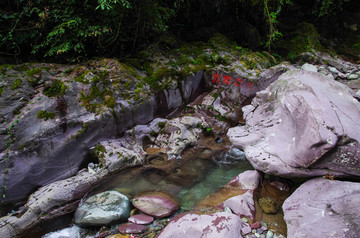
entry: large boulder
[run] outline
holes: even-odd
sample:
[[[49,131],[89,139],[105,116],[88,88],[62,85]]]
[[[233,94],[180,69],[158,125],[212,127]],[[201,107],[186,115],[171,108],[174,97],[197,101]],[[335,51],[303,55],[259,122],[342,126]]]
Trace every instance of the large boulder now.
[[[246,156],[255,169],[272,174],[286,176],[305,176],[324,175],[328,173],[346,175],[360,175],[360,160],[360,125],[358,121],[360,117],[360,104],[353,96],[352,90],[340,83],[330,79],[321,74],[298,70],[292,70],[281,75],[278,80],[262,91],[258,93],[250,105],[243,107],[244,117],[247,125],[230,128],[227,134],[234,145],[244,149]]]
[[[360,232],[360,184],[352,182],[335,181],[319,178],[307,181],[296,190],[283,204],[284,218],[288,228],[287,238],[300,238],[304,237],[308,238],[315,237],[358,237]]]
[[[242,227],[241,219],[237,216],[233,214],[224,212],[207,215],[199,215],[190,213],[186,214],[181,214],[173,218],[170,222],[158,236],[158,238],[164,238],[168,237],[177,238],[189,237],[196,238],[204,237],[211,238],[238,238],[242,237],[240,232]]]
[[[107,191],[94,195],[88,198],[80,204],[75,213],[75,217],[74,221],[76,225],[83,226],[99,226],[108,225],[116,222],[123,221],[127,220],[130,216],[130,200],[124,195],[116,191]]]
[[[0,186],[7,187],[2,197],[5,205],[24,202],[27,196],[38,187],[73,176],[92,159],[88,155],[89,149],[101,141],[117,137],[130,128],[138,124],[146,124],[161,114],[166,114],[192,99],[203,91],[203,72],[189,76],[180,83],[174,80],[174,85],[171,89],[185,94],[177,93],[177,97],[169,96],[169,91],[158,89],[155,94],[145,79],[147,73],[132,68],[116,60],[104,59],[87,62],[86,66],[43,64],[12,66],[7,69],[2,69],[2,76],[0,80],[0,167],[7,171],[0,175]]]

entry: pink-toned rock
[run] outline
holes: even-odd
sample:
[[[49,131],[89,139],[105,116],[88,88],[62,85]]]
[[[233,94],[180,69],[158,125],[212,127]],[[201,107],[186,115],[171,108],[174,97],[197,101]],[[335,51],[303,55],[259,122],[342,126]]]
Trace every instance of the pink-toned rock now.
[[[284,219],[287,225],[287,238],[324,237],[324,233],[328,237],[359,237],[360,231],[360,183],[327,180],[329,179],[316,178],[308,181],[301,185],[290,197],[286,199],[283,205]]]
[[[134,215],[128,218],[128,221],[133,223],[135,224],[139,224],[143,225],[152,223],[154,219],[154,217],[144,214],[137,214],[139,215]]]
[[[138,224],[128,223],[124,223],[126,224],[123,224],[118,227],[118,231],[121,233],[125,233],[129,234],[131,233],[136,234],[144,232],[147,228],[146,226]]]
[[[243,149],[248,159],[255,169],[271,174],[290,177],[326,175],[331,168],[333,174],[360,176],[360,132],[360,102],[354,98],[355,93],[348,87],[319,73],[308,72],[299,70],[291,70],[281,75],[277,80],[264,90],[257,93],[251,104],[242,108],[246,122],[246,125],[229,129],[227,134],[233,145]]]
[[[261,227],[261,223],[260,222],[256,222],[252,224],[249,226],[253,229],[256,229]]]
[[[167,193],[160,191],[151,191],[153,192],[148,192],[135,196],[132,200],[132,204],[143,213],[159,218],[170,216],[172,214],[176,211],[177,211],[179,207],[179,203],[174,197]]]
[[[257,188],[260,181],[260,175],[258,171],[254,170],[247,170],[249,171],[245,171],[232,179],[226,186],[227,187],[236,187],[238,186],[242,188],[243,189],[253,190]]]
[[[235,196],[228,199],[218,207],[223,208],[227,207],[231,209],[233,213],[239,216],[240,217],[246,217],[251,219],[252,221],[255,217],[255,209],[253,197],[253,191],[250,190],[245,193],[241,195]]]
[[[241,219],[237,216],[233,214],[224,212],[223,212],[213,214],[209,215],[200,215],[189,213],[185,214],[181,214],[173,218],[170,222],[156,238],[205,238],[240,238],[242,237],[240,232],[242,227]]]
[[[245,235],[251,233],[252,231],[251,227],[245,226],[247,227],[243,227],[241,230]]]

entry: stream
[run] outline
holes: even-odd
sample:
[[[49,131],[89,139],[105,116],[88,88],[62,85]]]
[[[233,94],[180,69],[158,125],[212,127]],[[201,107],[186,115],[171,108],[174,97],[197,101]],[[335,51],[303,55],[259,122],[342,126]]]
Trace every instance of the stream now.
[[[244,171],[253,169],[249,162],[246,160],[243,152],[237,149],[232,149],[227,152],[221,152],[218,158],[213,157],[209,158],[202,158],[196,157],[184,159],[175,159],[173,169],[173,173],[167,173],[158,168],[158,162],[154,162],[157,166],[145,166],[137,167],[123,171],[109,179],[89,192],[84,198],[109,190],[115,190],[120,192],[127,196],[131,199],[135,194],[151,190],[156,190],[165,191],[177,198],[181,205],[177,214],[194,209],[201,200],[216,192],[233,178]],[[78,237],[83,237],[87,238],[99,236],[99,230],[80,228],[74,225],[71,225],[64,229],[46,234],[43,238]],[[115,229],[119,224],[111,226],[110,230]],[[161,221],[155,221],[154,224],[159,223],[160,225]]]

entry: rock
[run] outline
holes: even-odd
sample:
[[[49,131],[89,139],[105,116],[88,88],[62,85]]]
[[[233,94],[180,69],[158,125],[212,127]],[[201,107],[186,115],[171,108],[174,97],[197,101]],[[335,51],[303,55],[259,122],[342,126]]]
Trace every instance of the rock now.
[[[324,234],[333,237],[358,237],[360,230],[360,202],[359,198],[360,194],[360,183],[347,182],[317,178],[308,181],[301,185],[290,197],[286,199],[283,205],[284,218],[288,228],[288,237],[320,237]]]
[[[273,238],[274,235],[272,231],[267,231],[266,236],[266,238]]]
[[[227,187],[241,187],[241,189],[250,190],[254,190],[257,188],[260,181],[260,175],[258,171],[254,170],[249,170],[240,174],[231,180],[226,186]]]
[[[259,222],[255,222],[250,225],[250,226],[252,229],[256,229],[261,227],[261,223]]]
[[[317,72],[318,71],[316,67],[316,66],[306,63],[303,65],[302,65],[301,69],[307,71],[313,72]]]
[[[145,76],[145,72],[132,68],[113,59],[100,59],[101,62],[89,61],[86,66],[72,65],[41,64],[21,65],[22,70],[15,70],[18,66],[13,66],[4,72],[0,80],[2,91],[0,95],[0,128],[10,128],[13,122],[12,132],[15,138],[9,146],[8,153],[4,152],[10,138],[7,133],[0,133],[0,167],[8,169],[8,173],[0,175],[0,186],[7,186],[4,202],[5,205],[12,205],[18,202],[25,202],[29,194],[41,186],[74,176],[84,164],[96,161],[89,161],[88,150],[101,141],[121,136],[128,129],[138,124],[144,124],[149,122],[159,115],[166,115],[184,103],[194,99],[204,91],[204,73],[201,71],[178,82],[173,80],[174,86],[167,90],[154,92],[150,91],[150,86],[141,80]],[[37,117],[41,111],[54,114],[53,119]],[[12,86],[18,78],[22,83],[17,87]],[[94,94],[95,89],[100,90]]]
[[[140,225],[148,224],[152,223],[154,219],[152,216],[149,216],[145,214],[140,214],[132,216],[127,220],[135,224],[142,224]]]
[[[135,196],[132,200],[132,204],[138,209],[142,212],[155,217],[160,218],[169,216],[179,209],[179,204],[178,202],[175,198],[168,194],[164,192],[160,191],[156,191],[152,192],[147,192],[140,195]]]
[[[244,117],[246,121],[246,125],[229,129],[227,135],[234,146],[244,149],[247,158],[255,169],[272,174],[286,176],[305,176],[326,175],[331,168],[332,173],[339,174],[360,176],[360,171],[356,168],[360,167],[360,132],[360,124],[356,122],[360,115],[360,103],[351,95],[355,94],[346,86],[336,81],[331,80],[320,74],[304,71],[296,70],[285,73],[265,90],[259,92],[250,105],[243,107]]]
[[[259,200],[259,204],[263,211],[268,214],[276,214],[278,209],[278,204],[275,199],[267,197],[265,198],[260,198]]]
[[[240,233],[242,227],[240,218],[233,214],[225,213],[222,212],[209,215],[199,215],[190,213],[186,214],[181,214],[173,218],[167,226],[163,230],[159,235],[158,238],[165,238],[169,237],[176,238],[182,238],[186,237],[197,238],[205,237],[210,238],[216,238],[225,237],[238,238],[242,237]]]
[[[229,207],[232,211],[232,212],[240,217],[246,217],[252,220],[255,218],[255,207],[253,197],[253,192],[251,191],[247,191],[247,192],[241,195],[235,196],[228,199],[219,206],[220,207]]]
[[[72,227],[67,228],[57,231],[49,233],[43,236],[42,238],[79,238],[81,237],[80,232],[80,228],[76,226],[72,226]]]
[[[245,235],[251,233],[252,231],[251,227],[247,226],[244,226],[241,230]]]
[[[335,74],[339,74],[339,71],[334,67],[329,66],[328,68],[330,72]]]
[[[112,224],[116,222],[127,220],[130,215],[130,202],[128,198],[124,195],[116,191],[107,191],[92,196],[88,198],[83,202],[79,206],[75,213],[75,217],[74,221],[76,225],[83,226],[100,226]]]
[[[19,212],[22,216],[7,216],[0,218],[0,233],[2,237],[17,237],[25,230],[30,230],[35,226],[39,225],[44,220],[52,220],[70,212],[75,211],[81,198],[92,188],[97,185],[99,181],[107,177],[109,174],[105,169],[93,175],[83,170],[74,177],[52,183],[41,188],[29,196],[28,202],[25,205]]]
[[[126,223],[124,224],[123,224],[118,227],[118,231],[121,233],[128,233],[128,234],[132,233],[136,234],[144,232],[147,228],[146,226],[138,224]]]
[[[349,76],[348,74],[346,78],[349,80],[355,80],[359,78],[360,77],[356,74],[349,74]]]

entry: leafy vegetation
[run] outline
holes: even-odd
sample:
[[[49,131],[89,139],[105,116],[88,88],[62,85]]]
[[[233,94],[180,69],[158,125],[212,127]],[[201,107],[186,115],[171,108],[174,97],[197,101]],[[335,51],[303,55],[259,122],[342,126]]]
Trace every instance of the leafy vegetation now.
[[[302,13],[302,17],[298,19],[298,23],[305,20],[314,21],[341,13],[344,8],[350,8],[352,3],[356,5],[356,0],[317,0],[313,2],[296,0],[231,0],[227,1],[161,0],[86,0],[82,1],[70,0],[65,1],[55,0],[15,0],[1,3],[0,18],[0,55],[8,57],[24,57],[41,60],[76,62],[95,56],[125,57],[132,54],[160,36],[171,33],[191,41],[195,37],[200,38],[207,40],[211,34],[217,31],[228,35],[235,40],[243,43],[240,36],[233,35],[237,25],[245,22],[254,27],[250,36],[260,35],[263,48],[269,49],[275,47],[273,43],[280,39],[285,32],[278,27],[286,25],[289,19],[294,20],[292,13],[294,9]],[[193,65],[203,64],[198,59],[194,59]],[[250,37],[245,44],[254,41],[254,37]],[[189,33],[189,38],[183,33]]]

